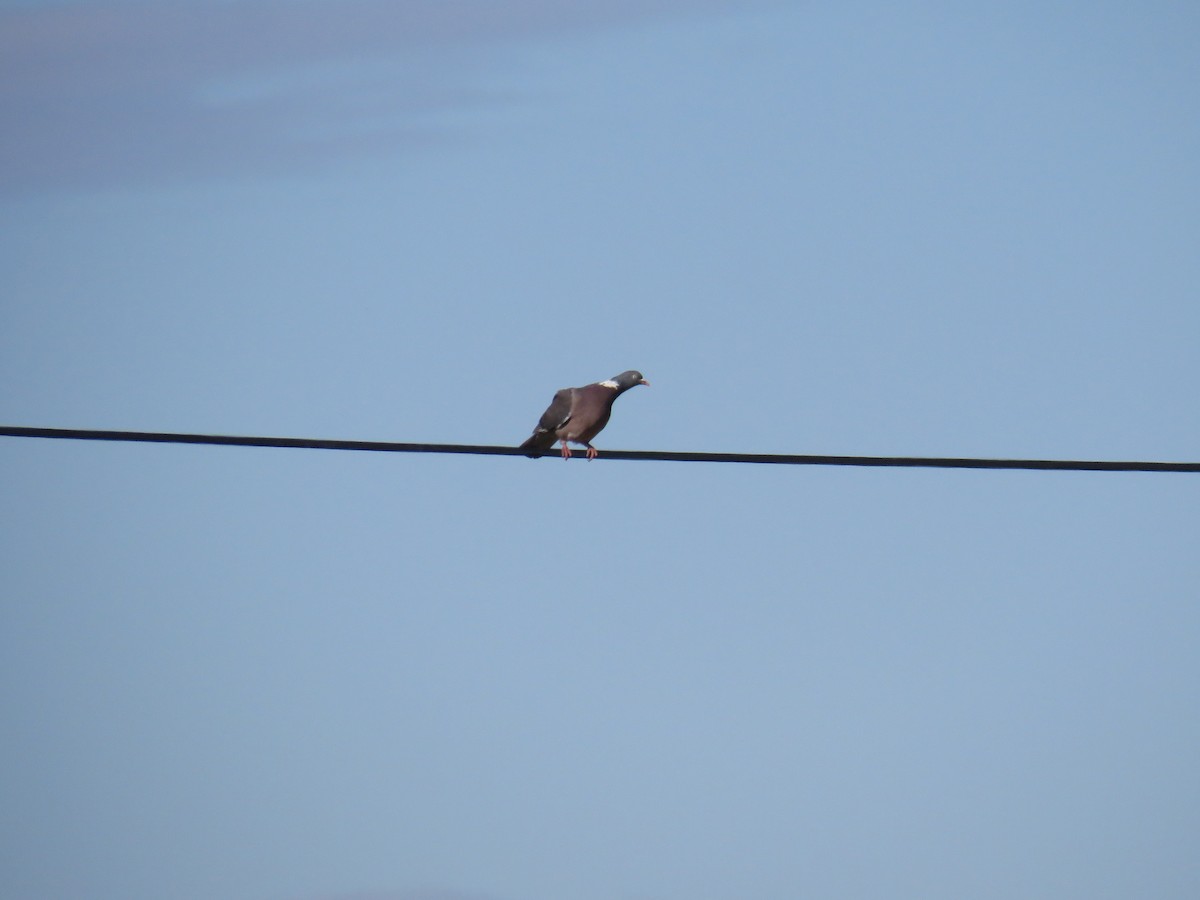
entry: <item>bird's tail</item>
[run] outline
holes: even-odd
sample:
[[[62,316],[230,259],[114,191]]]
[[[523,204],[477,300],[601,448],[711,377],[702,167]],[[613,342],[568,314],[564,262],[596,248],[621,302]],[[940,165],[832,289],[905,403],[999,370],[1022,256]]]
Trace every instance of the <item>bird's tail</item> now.
[[[555,444],[556,438],[553,432],[537,429],[525,442],[520,445],[520,449],[527,451],[525,455],[530,458],[538,458]]]

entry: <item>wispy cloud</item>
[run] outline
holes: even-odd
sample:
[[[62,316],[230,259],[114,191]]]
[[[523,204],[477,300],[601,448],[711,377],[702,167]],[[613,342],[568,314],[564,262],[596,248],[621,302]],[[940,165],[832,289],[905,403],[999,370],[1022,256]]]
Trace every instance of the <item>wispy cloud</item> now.
[[[243,0],[237,2],[122,2],[16,8],[0,12],[0,108],[6,136],[0,148],[0,192],[294,169],[349,154],[419,147],[444,137],[422,114],[498,99],[486,91],[490,55],[503,44],[552,34],[615,26],[651,16],[733,7],[732,0],[519,0],[502,4],[489,0]]]
[[[470,894],[454,890],[436,889],[420,889],[403,891],[374,891],[328,894],[302,899],[306,900],[498,900],[495,897],[472,893]]]

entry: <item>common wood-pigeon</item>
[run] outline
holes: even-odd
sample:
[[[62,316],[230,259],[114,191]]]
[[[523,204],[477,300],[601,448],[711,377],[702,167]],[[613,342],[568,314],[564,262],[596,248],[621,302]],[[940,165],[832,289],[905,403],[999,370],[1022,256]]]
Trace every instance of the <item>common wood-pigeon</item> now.
[[[560,389],[556,394],[531,435],[521,446],[530,458],[538,458],[557,441],[562,441],[561,454],[565,460],[571,457],[568,441],[587,447],[587,459],[594,459],[599,453],[590,442],[608,423],[613,403],[618,396],[634,386],[649,384],[638,371],[629,370],[608,380],[580,387]]]

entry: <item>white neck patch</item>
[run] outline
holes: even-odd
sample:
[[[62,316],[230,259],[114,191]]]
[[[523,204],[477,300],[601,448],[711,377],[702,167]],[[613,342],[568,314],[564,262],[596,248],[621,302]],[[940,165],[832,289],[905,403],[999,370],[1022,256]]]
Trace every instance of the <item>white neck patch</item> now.
[[[599,386],[600,386],[612,389],[618,389],[619,385],[615,381],[609,380],[598,382]]]

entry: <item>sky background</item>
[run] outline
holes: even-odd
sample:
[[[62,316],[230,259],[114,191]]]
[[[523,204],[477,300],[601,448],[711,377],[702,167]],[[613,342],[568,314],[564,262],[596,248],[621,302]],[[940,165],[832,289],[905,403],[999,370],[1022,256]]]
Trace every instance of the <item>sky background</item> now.
[[[804,3],[703,0],[300,0],[17,2],[0,2],[0,422],[17,425],[482,444],[519,444],[556,391],[637,368],[651,381],[619,399],[597,462],[0,439],[0,896],[116,900],[732,900],[751,897],[1195,898],[1200,888],[1200,475],[769,467],[604,461],[606,449],[1169,460],[1200,460],[1196,389],[1200,376],[1200,8],[1191,3]]]

